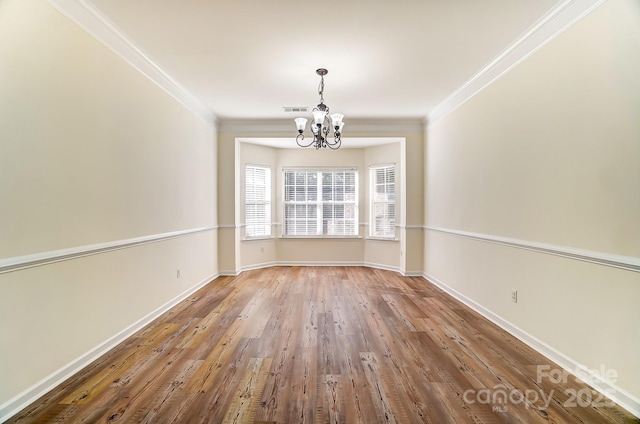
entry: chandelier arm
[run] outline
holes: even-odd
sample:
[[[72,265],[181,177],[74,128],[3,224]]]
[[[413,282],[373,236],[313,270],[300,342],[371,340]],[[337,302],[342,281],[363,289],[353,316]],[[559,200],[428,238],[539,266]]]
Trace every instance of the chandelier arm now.
[[[338,136],[337,141],[335,138],[333,143],[332,143],[327,140],[326,146],[330,148],[330,149],[335,150],[339,149],[341,145],[341,140]]]
[[[334,134],[334,137],[332,142],[331,139],[327,138],[326,139],[328,145],[337,145],[341,143],[341,137],[340,133],[336,133],[338,134]]]
[[[296,138],[296,143],[301,147],[307,147],[311,146],[314,142],[315,141],[315,137],[308,143],[310,144],[303,144],[299,143],[303,140],[304,140],[304,134],[298,134],[298,136]]]

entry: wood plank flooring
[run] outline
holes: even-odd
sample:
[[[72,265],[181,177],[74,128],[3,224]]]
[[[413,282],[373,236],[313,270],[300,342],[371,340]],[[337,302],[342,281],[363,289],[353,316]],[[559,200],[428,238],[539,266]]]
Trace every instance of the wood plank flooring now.
[[[357,267],[277,267],[218,278],[11,419],[9,423],[55,422],[93,423],[443,423],[629,423],[639,421],[571,377],[559,386],[550,378],[539,378],[540,366],[548,366],[547,371],[560,368],[420,277],[403,277],[393,272]]]

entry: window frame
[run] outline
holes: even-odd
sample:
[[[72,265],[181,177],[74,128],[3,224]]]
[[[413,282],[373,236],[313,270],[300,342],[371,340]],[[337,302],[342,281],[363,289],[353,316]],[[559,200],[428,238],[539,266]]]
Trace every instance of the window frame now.
[[[244,240],[251,240],[268,239],[273,238],[272,223],[272,195],[273,197],[271,167],[267,165],[261,165],[245,163],[244,186]],[[265,173],[264,181],[265,181],[263,197],[265,201],[260,201],[254,196],[253,202],[249,202],[249,177],[248,172],[251,168],[255,172],[262,169]],[[255,214],[255,220],[251,224],[249,218],[251,215],[248,210],[250,205],[260,206],[264,206],[264,216],[261,223],[257,218],[257,213]],[[262,227],[263,231],[251,231],[255,227]],[[254,194],[256,190],[256,185],[254,182],[253,186]]]
[[[360,238],[359,225],[359,169],[354,167],[282,167],[282,225],[281,238]],[[336,173],[351,173],[353,177],[353,200],[341,200],[323,200],[323,181],[322,174],[331,172],[333,181]],[[343,218],[343,225],[347,225],[347,220],[353,222],[353,234],[333,234],[325,233],[325,221],[329,221],[324,215],[326,206],[351,206],[353,211],[353,217]],[[315,220],[315,233],[300,234],[287,232],[289,227],[289,220],[296,220],[287,215],[288,206],[297,206],[315,207]],[[287,189],[287,174],[296,172],[305,173],[305,194],[309,187],[315,187],[315,199],[297,200],[288,200]],[[316,185],[308,185],[307,174],[316,174]],[[330,197],[334,197],[335,191],[332,189]],[[331,184],[333,189],[337,186]]]
[[[397,168],[395,163],[389,163],[385,164],[377,164],[369,166],[369,225],[368,238],[382,240],[397,240],[396,228],[397,206],[397,183],[396,179],[397,173]],[[376,215],[377,205],[387,205],[383,209],[388,212],[389,206],[393,206],[393,220],[389,219],[387,213],[381,219]],[[381,185],[385,187],[384,193],[387,198],[383,200],[376,200],[378,192],[377,189]],[[380,219],[391,222],[386,223],[387,231],[378,231],[380,226],[376,224]],[[385,171],[384,183],[378,183],[377,178],[380,171]],[[393,184],[393,198],[389,200],[387,189],[390,184]],[[393,170],[393,182],[389,183],[387,175],[388,170]]]

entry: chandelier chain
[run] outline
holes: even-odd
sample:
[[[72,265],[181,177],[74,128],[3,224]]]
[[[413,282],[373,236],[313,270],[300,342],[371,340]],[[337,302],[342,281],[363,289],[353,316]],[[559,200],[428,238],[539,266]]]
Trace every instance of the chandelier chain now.
[[[320,103],[323,104],[324,102],[323,91],[324,93],[324,78],[322,74],[321,76],[321,81],[318,88],[318,93],[320,96]]]

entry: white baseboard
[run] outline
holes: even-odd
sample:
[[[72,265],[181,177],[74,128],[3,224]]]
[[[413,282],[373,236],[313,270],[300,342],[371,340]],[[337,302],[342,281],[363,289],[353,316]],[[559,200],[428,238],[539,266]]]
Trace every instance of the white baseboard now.
[[[399,267],[391,266],[385,264],[373,263],[369,262],[365,262],[359,265],[364,266],[370,268],[379,269],[396,272],[402,274],[402,275],[406,275],[403,270]]]
[[[158,308],[92,349],[51,374],[12,398],[0,405],[0,422],[4,422],[36,400],[50,391],[109,351],[179,303],[216,278],[221,274],[217,273],[204,279],[192,287]]]
[[[363,266],[363,262],[355,261],[278,261],[273,265],[278,266],[292,266],[311,267],[318,266],[316,267],[330,266],[334,266],[338,267],[345,266]]]
[[[423,277],[424,275],[424,273],[420,271],[406,271],[402,273],[404,275],[402,276],[411,277]]]
[[[277,266],[277,263],[272,261],[273,262],[268,262],[256,264],[249,265],[241,267],[240,272],[248,271],[253,270],[267,268],[275,266]],[[236,273],[237,276],[240,273]]]
[[[391,271],[399,273],[405,276],[423,276],[422,271],[413,271],[407,272],[399,267],[376,263],[367,262],[351,261],[336,262],[334,261],[315,261],[311,262],[307,261],[274,261],[249,265],[241,267],[239,271],[221,271],[219,275],[230,275],[235,276],[242,272],[251,270],[262,269],[277,266],[299,266],[303,267],[320,266],[360,266]]]
[[[587,375],[588,384],[594,389],[624,408],[637,417],[640,417],[640,399],[611,383],[606,381],[583,365],[516,326],[473,300],[447,285],[431,275],[424,273],[421,275],[427,280],[506,331],[511,334],[573,375],[583,380],[585,376],[577,374],[578,370]]]

